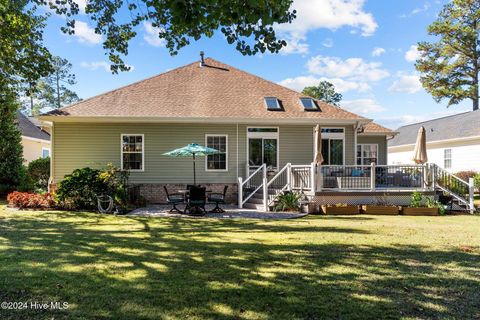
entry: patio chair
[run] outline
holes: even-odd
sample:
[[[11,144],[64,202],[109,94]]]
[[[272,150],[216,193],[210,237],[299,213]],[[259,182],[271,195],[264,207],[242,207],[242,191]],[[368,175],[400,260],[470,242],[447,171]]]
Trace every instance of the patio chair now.
[[[192,214],[198,214],[196,213],[206,214],[206,208],[205,210],[206,200],[206,189],[207,188],[203,187],[192,186],[189,191],[189,196],[187,204],[184,211],[186,213],[188,212]]]
[[[176,193],[174,194],[169,194],[168,190],[166,186],[164,186],[164,188],[166,195],[168,204],[171,204],[172,206],[172,210],[171,208],[169,212],[174,212],[181,213],[183,212],[176,207],[179,204],[184,203],[184,195]]]
[[[208,197],[208,202],[211,203],[215,203],[216,207],[209,212],[216,213],[222,213],[226,211],[218,206],[220,205],[218,204],[225,204],[226,194],[228,187],[228,185],[227,184],[224,188],[223,193],[210,193]]]

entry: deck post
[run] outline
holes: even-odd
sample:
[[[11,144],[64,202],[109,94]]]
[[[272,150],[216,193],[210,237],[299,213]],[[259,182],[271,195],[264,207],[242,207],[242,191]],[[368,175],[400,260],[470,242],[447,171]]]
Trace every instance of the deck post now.
[[[431,176],[432,182],[432,190],[435,191],[436,187],[436,170],[435,165],[434,163],[430,163]]]
[[[238,177],[238,188],[237,186],[238,192],[238,208],[241,209],[243,208],[243,179],[242,177]]]
[[[475,211],[474,200],[474,178],[470,177],[468,182],[469,184],[469,199],[470,213],[472,213],[472,215]]]
[[[292,172],[291,163],[288,163],[287,166],[287,190],[290,191],[292,190]]]
[[[311,182],[310,180],[311,185],[311,189],[314,194],[317,190],[316,189],[316,176],[317,172],[316,170],[316,166],[314,162],[312,162],[311,165],[310,172],[311,170],[310,175]]]
[[[370,183],[371,191],[375,191],[376,185],[375,187],[375,182],[376,166],[375,162],[372,162],[371,165],[370,179]]]
[[[267,171],[266,164],[263,164],[263,176],[262,180],[263,190],[263,195],[264,211],[267,212],[268,212],[268,188],[267,186],[268,182],[267,175]]]

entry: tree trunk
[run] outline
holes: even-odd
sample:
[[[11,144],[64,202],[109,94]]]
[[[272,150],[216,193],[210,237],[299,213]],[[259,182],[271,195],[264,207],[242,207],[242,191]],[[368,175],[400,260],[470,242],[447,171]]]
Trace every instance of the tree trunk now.
[[[56,78],[57,94],[57,108],[60,108],[61,106],[60,96],[59,79],[59,73],[57,69],[56,74]]]

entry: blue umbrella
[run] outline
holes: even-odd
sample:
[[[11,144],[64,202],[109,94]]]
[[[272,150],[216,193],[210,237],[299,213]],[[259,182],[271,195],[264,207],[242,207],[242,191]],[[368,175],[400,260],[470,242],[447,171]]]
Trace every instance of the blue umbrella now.
[[[181,148],[173,150],[163,154],[168,156],[175,157],[180,157],[193,156],[193,165],[194,181],[194,185],[196,185],[196,180],[195,157],[198,156],[206,156],[221,153],[218,150],[200,145],[195,143],[190,144]]]

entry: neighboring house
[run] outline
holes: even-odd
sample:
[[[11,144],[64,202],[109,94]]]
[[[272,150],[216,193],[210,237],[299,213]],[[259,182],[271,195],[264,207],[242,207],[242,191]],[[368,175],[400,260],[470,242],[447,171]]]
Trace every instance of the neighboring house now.
[[[390,172],[387,168],[387,140],[393,136],[394,132],[358,115],[307,97],[302,94],[212,59],[207,59],[203,62],[196,62],[82,101],[73,105],[44,114],[38,118],[52,124],[52,187],[75,169],[87,166],[98,167],[111,163],[130,172],[130,183],[140,186],[141,193],[151,202],[165,202],[164,185],[174,192],[192,182],[192,158],[169,158],[164,153],[194,142],[221,150],[222,154],[197,159],[197,182],[217,191],[229,184],[229,199],[234,202],[238,197],[242,204],[271,204],[271,197],[267,200],[265,195],[276,194],[283,189],[297,189],[307,191],[319,201],[327,201],[333,194],[328,191],[353,191],[372,192],[380,187],[384,190],[404,188],[409,190],[424,188],[420,183],[423,176],[411,174],[412,170],[405,172]],[[314,128],[318,123],[322,129],[322,150],[325,161],[320,169],[311,164],[314,156]],[[257,194],[262,186],[268,192],[259,200]],[[354,199],[355,195],[342,193],[343,201]],[[409,202],[409,194],[404,197]],[[268,187],[264,182],[268,178]]]
[[[51,149],[50,137],[49,133],[43,130],[40,125],[36,126],[36,120],[31,119],[24,115],[20,112],[17,112],[17,126],[20,131],[22,136],[23,156],[24,160],[27,164],[32,161],[38,159],[42,157],[49,157]]]
[[[397,131],[399,134],[393,139],[388,142],[389,164],[412,164],[413,152],[418,130],[422,126],[426,128],[427,146],[427,151],[429,162],[434,163],[453,173],[466,170],[471,170],[480,171],[480,111],[477,110],[431,120],[401,127]]]

